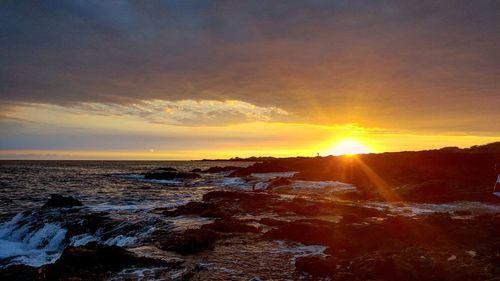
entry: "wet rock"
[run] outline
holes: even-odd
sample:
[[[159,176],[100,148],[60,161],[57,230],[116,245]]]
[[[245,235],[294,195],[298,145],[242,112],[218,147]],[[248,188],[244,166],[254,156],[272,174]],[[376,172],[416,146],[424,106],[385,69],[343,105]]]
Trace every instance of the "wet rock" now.
[[[298,257],[295,263],[296,271],[305,272],[313,276],[320,277],[334,276],[335,274],[339,272],[340,265],[339,261],[330,257],[329,258],[309,256],[303,257]]]
[[[46,265],[39,269],[41,279],[50,280],[102,280],[119,271],[125,268],[148,266],[178,266],[177,262],[173,264],[164,261],[142,257],[137,257],[132,253],[118,246],[108,246],[95,243],[91,243],[80,247],[69,247],[64,250],[61,256],[55,263]]]
[[[251,192],[229,191],[214,191],[203,195],[203,201],[213,203],[227,207],[231,206],[232,211],[235,211],[241,213],[250,213],[254,214],[260,212],[268,211],[276,206],[273,204],[277,202],[278,196],[264,192]]]
[[[151,172],[144,174],[145,179],[167,180],[184,179],[193,179],[200,178],[201,176],[195,173],[182,172],[162,171],[164,172]]]
[[[181,233],[173,233],[169,235],[165,240],[160,241],[159,246],[162,250],[173,251],[182,254],[192,254],[207,250],[212,250],[217,240],[221,238],[221,235],[212,230],[206,229],[189,229]]]
[[[339,236],[335,236],[336,232],[336,228],[334,224],[327,221],[315,220],[297,220],[299,221],[290,222],[280,226],[276,229],[272,229],[263,235],[268,238],[282,240],[288,240],[297,242],[308,245],[315,245],[319,244],[324,245],[331,245]]]
[[[193,169],[189,172],[194,173],[200,173],[203,171],[199,168],[194,168],[196,169]]]
[[[359,223],[363,221],[365,221],[361,217],[355,214],[343,214],[340,223],[344,224]]]
[[[459,216],[469,216],[473,214],[469,211],[465,210],[456,210],[458,211],[454,211],[453,214]]]
[[[336,281],[349,281],[356,280],[355,275],[349,272],[338,272],[333,276],[333,280]]]
[[[278,197],[277,195],[263,192],[256,192],[234,191],[213,191],[207,193],[203,195],[203,201],[218,200],[234,200],[245,201],[250,200],[254,201],[267,202]]]
[[[198,215],[204,217],[210,217],[223,218],[230,217],[234,214],[238,212],[232,204],[224,203],[216,203],[194,202],[190,202],[186,204],[181,206],[180,206],[173,210],[167,210],[162,213],[168,216],[191,215]]]
[[[263,218],[259,220],[259,223],[269,226],[274,226],[272,227],[281,226],[285,224],[288,223],[287,221],[275,219],[273,218]]]
[[[211,167],[203,171],[203,172],[208,173],[213,173],[230,172],[239,169],[240,167],[233,166],[229,166],[221,167],[215,166],[217,167]]]
[[[83,204],[78,200],[70,196],[64,196],[56,194],[52,194],[50,198],[42,207],[43,208],[53,208],[66,207],[83,206]]]
[[[365,254],[351,261],[350,271],[358,278],[362,280],[416,280],[461,280],[453,276],[452,272],[447,272],[446,265],[440,264],[434,258],[428,257],[428,253],[418,248],[407,248],[396,252],[388,251],[376,251]]]
[[[306,216],[327,215],[338,215],[351,214],[356,215],[362,217],[376,217],[383,216],[383,213],[380,211],[372,208],[368,208],[360,205],[354,205],[344,204],[336,202],[325,202],[301,198],[294,198],[293,200],[286,202],[282,202],[281,205],[275,206],[275,208],[282,207],[286,210],[291,211],[297,214]]]
[[[272,179],[269,181],[266,189],[271,190],[275,188],[284,186],[288,186],[292,184],[292,180],[288,179],[290,178],[281,177],[277,177],[279,178]]]
[[[204,225],[200,229],[207,229],[223,233],[258,233],[260,232],[258,228],[252,225],[249,225],[239,220],[235,219],[216,219],[213,223]]]
[[[36,268],[34,267],[29,266],[25,265],[12,265],[5,268],[1,269],[0,270],[0,280],[5,281],[25,281],[38,280],[38,276]]]
[[[77,222],[71,220],[64,225],[68,230],[67,237],[71,237],[82,234],[87,233],[94,233],[100,228],[104,228],[112,225],[118,223],[113,221],[108,217],[107,217],[105,213],[89,213],[91,214],[86,214],[80,217],[78,217]]]

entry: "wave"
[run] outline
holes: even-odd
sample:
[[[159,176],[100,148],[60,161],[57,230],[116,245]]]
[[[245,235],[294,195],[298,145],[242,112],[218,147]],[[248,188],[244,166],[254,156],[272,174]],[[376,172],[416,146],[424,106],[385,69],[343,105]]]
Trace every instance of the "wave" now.
[[[153,215],[128,213],[121,216],[113,214],[112,218],[102,212],[95,213],[91,208],[86,207],[75,211],[49,210],[40,209],[32,212],[21,212],[8,221],[0,225],[0,268],[14,264],[23,264],[36,267],[56,261],[67,246],[82,246],[92,242],[96,242],[107,245],[114,245],[124,247],[131,247],[139,245],[158,229],[169,229],[174,227],[173,222],[167,222]]]
[[[0,259],[2,263],[15,264],[24,264],[32,266],[40,266],[47,263],[51,263],[58,259],[65,246],[63,241],[65,240],[67,230],[63,228],[59,225],[54,223],[45,223],[41,224],[34,220],[31,216],[24,213],[19,213],[11,220],[5,223],[0,226]]]

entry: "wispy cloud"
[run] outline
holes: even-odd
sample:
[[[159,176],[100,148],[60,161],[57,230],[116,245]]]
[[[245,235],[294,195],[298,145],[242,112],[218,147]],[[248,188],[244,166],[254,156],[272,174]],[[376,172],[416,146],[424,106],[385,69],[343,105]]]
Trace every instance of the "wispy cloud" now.
[[[219,101],[215,100],[181,100],[177,101],[155,100],[143,100],[129,104],[103,103],[92,103],[88,102],[75,104],[67,107],[48,104],[30,104],[31,107],[39,107],[59,112],[65,112],[75,114],[85,114],[107,116],[114,116],[137,117],[144,119],[144,121],[153,123],[190,126],[215,126],[236,124],[250,122],[262,122],[277,121],[290,114],[286,111],[275,106],[257,106],[246,102],[234,100]]]

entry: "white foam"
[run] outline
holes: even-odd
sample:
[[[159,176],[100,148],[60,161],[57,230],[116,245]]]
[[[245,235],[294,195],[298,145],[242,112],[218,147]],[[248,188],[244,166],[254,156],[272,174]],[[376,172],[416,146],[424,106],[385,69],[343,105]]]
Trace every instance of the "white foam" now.
[[[411,216],[429,214],[440,212],[444,212],[467,211],[471,212],[472,214],[493,213],[500,213],[500,205],[488,204],[487,203],[463,201],[458,201],[456,202],[439,204],[423,203],[412,203],[396,204],[385,202],[367,202],[366,205],[380,210],[392,212],[393,214],[407,215]]]
[[[88,206],[91,210],[99,212],[106,211],[104,212],[123,211],[136,211],[149,210],[158,207],[153,204],[136,204],[120,205],[116,205],[108,203],[102,203],[100,204],[94,205],[90,205]]]
[[[131,179],[141,180],[145,178],[145,176],[140,174],[129,174],[127,175],[123,175],[121,176],[122,178]]]
[[[128,268],[124,269],[109,279],[110,281],[117,280],[166,280],[162,278],[158,278],[158,273],[167,271],[170,268],[166,267],[155,267],[153,268]],[[167,280],[183,280],[181,279],[169,279]],[[182,275],[179,276],[182,277]]]
[[[137,238],[135,237],[130,236],[118,235],[118,236],[110,238],[103,242],[104,244],[109,245],[114,245],[122,247],[125,246],[129,246],[134,244],[137,242]]]
[[[11,264],[15,264],[20,263],[32,266],[40,266],[44,264],[54,262],[60,255],[64,247],[63,242],[68,231],[56,224],[50,223],[46,223],[39,226],[34,225],[33,218],[28,217],[23,214],[18,214],[10,221],[5,223],[0,226],[0,259],[8,259]]]
[[[273,252],[276,254],[281,254],[285,253],[293,255],[290,261],[292,265],[296,263],[295,262],[298,257],[313,256],[325,256],[325,251],[328,247],[321,245],[311,245],[295,244],[291,244],[284,241],[279,240],[275,241],[278,245],[278,249]]]
[[[296,180],[298,181],[293,181],[291,185],[292,188],[305,189],[330,189],[333,191],[347,191],[356,190],[355,186],[345,183],[337,181],[306,181]]]
[[[292,171],[288,172],[282,172],[264,173],[252,173],[250,176],[263,180],[267,180],[279,177],[291,177],[293,176],[298,172]]]
[[[331,194],[336,193],[340,193],[348,191],[355,191],[356,187],[350,184],[345,183],[337,181],[312,181],[292,180],[292,183],[289,185],[285,185],[285,187],[300,190],[321,190],[322,192],[326,192]],[[272,179],[254,184],[254,190],[262,190],[267,189]]]
[[[97,237],[87,234],[81,234],[83,235],[78,235],[71,238],[70,241],[70,245],[74,246],[76,247],[85,245],[91,242],[97,241],[98,239]]]
[[[179,185],[183,184],[183,181],[179,180],[172,180],[152,179],[146,179],[144,175],[138,174],[130,174],[126,175],[123,175],[120,177],[128,179],[139,180],[148,182],[165,184],[170,185]]]
[[[225,177],[220,180],[215,182],[217,184],[216,185],[224,187],[233,187],[245,189],[250,187],[249,186],[247,182],[241,178],[237,177]]]

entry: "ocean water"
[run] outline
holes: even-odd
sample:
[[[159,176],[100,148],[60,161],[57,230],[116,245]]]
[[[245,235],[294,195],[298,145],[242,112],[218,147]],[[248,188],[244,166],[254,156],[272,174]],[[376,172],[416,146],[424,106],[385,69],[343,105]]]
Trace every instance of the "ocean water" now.
[[[165,253],[157,250],[150,241],[151,235],[157,231],[174,231],[197,227],[213,220],[199,217],[167,217],[154,210],[160,208],[173,208],[191,201],[197,201],[207,192],[218,189],[232,189],[245,190],[266,188],[268,181],[276,177],[291,176],[296,172],[255,174],[244,178],[227,177],[227,173],[201,173],[202,178],[183,180],[145,180],[142,174],[160,167],[172,167],[182,171],[189,171],[196,168],[203,169],[215,166],[249,166],[251,162],[181,161],[0,161],[0,268],[13,264],[22,264],[38,266],[56,261],[66,246],[80,246],[93,241],[108,245],[122,246],[141,255],[164,257]],[[267,272],[267,276],[276,279],[293,279],[293,265],[296,257],[307,255],[323,255],[324,246],[308,246],[286,243],[282,241],[261,241],[257,243],[246,244],[242,249],[221,247],[215,250],[217,259],[199,265],[211,271],[211,277],[247,280],[259,272],[265,272],[268,263],[279,269]],[[500,206],[473,202],[458,202],[443,204],[392,204],[384,202],[351,202],[401,215],[413,215],[463,210],[500,213]],[[314,193],[327,197],[342,192],[355,190],[355,186],[335,181],[317,182],[293,181],[284,197]],[[40,209],[49,198],[51,193],[75,197],[83,203],[83,207],[60,209]],[[116,276],[116,280],[131,278],[148,280],[150,276],[157,274],[153,268],[125,270]],[[252,268],[255,272],[242,266],[234,266],[236,260],[241,264],[252,264],[256,258],[262,259],[264,254],[266,259],[262,267]],[[172,272],[172,276],[164,280],[170,280],[182,272]],[[91,227],[97,219],[99,227]]]
[[[83,245],[91,241],[97,241],[108,245],[129,246],[137,244],[152,231],[159,228],[172,228],[178,225],[190,226],[196,223],[187,219],[181,222],[169,221],[148,212],[154,208],[165,208],[174,207],[191,201],[200,200],[203,194],[211,190],[229,185],[233,188],[248,188],[246,182],[239,179],[225,178],[223,174],[203,174],[201,179],[178,181],[146,180],[141,174],[161,167],[172,167],[182,171],[188,171],[197,168],[204,169],[214,166],[246,166],[252,164],[248,162],[162,161],[158,162],[150,161],[0,161],[0,267],[12,264],[23,264],[38,266],[55,261],[60,255],[65,246],[71,245],[76,246]],[[82,222],[87,214],[104,214],[112,220],[107,229],[100,229],[95,232],[78,234],[70,237],[67,230],[73,222]],[[59,210],[43,210],[39,208],[49,199],[51,193],[75,197],[85,205],[76,213],[69,213]]]
[[[0,161],[0,219],[4,219],[24,210],[39,207],[45,203],[51,194],[69,195],[79,199],[85,206],[92,206],[98,209],[113,209],[140,208],[152,205],[159,207],[186,202],[199,197],[209,189],[226,184],[236,186],[244,182],[237,182],[233,179],[224,179],[223,174],[202,174],[203,178],[190,181],[167,181],[143,180],[141,173],[147,172],[160,167],[172,167],[182,171],[187,171],[197,168],[204,169],[214,166],[246,166],[252,164],[248,162],[183,161]]]

